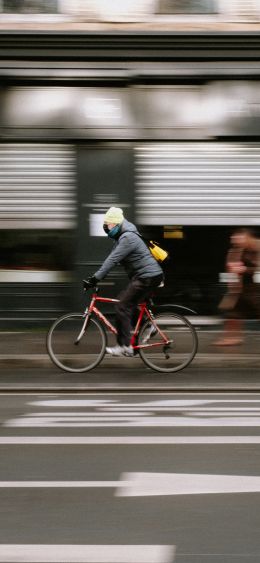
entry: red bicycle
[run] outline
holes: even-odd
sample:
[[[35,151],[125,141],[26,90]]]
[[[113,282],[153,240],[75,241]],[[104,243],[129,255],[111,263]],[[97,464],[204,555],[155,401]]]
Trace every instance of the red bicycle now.
[[[132,334],[131,343],[135,353],[133,360],[139,356],[147,366],[158,372],[176,372],[188,366],[193,359],[197,351],[198,343],[197,334],[193,326],[186,317],[176,313],[173,306],[169,305],[154,308],[152,301],[149,297],[147,300],[139,305],[139,315]],[[98,296],[99,288],[94,288],[90,304],[83,313],[69,313],[57,319],[50,328],[47,337],[47,350],[52,361],[60,368],[68,372],[86,372],[96,367],[102,360],[105,354],[107,343],[107,332],[104,327],[113,335],[117,335],[117,330],[104,314],[97,308],[96,303],[117,303],[117,299],[102,297]]]

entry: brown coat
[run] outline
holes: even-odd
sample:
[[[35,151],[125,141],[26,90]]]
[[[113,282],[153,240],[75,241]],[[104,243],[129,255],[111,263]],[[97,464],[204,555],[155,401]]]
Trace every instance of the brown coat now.
[[[229,251],[227,256],[226,265],[227,272],[230,272],[230,267],[235,262],[241,262],[246,268],[245,272],[236,275],[236,280],[228,282],[227,291],[223,297],[219,305],[219,309],[227,314],[227,316],[248,318],[255,317],[260,318],[260,284],[254,282],[254,274],[258,271],[260,271],[260,240],[255,238],[255,248],[240,249],[233,246]]]

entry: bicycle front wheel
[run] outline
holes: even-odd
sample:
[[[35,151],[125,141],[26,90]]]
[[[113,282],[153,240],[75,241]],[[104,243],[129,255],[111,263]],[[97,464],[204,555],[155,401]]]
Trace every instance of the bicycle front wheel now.
[[[185,318],[168,309],[154,315],[154,325],[149,321],[146,322],[140,331],[138,343],[141,346],[139,350],[140,355],[145,364],[154,370],[160,372],[176,372],[181,370],[188,366],[197,352],[198,342],[196,331],[190,322]],[[166,344],[163,336],[168,340]]]
[[[84,331],[84,327],[85,317],[79,313],[70,313],[56,320],[49,330],[47,337],[47,349],[51,359],[61,369],[68,372],[85,372],[90,370],[97,366],[101,361],[105,353],[106,343],[106,334],[103,328],[97,320],[91,317],[88,321]]]

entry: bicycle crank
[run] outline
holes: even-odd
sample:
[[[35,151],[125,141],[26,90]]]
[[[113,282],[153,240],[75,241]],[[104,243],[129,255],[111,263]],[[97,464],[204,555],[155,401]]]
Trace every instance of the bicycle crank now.
[[[168,351],[171,347],[171,343],[172,345],[173,341],[171,341],[169,342],[163,346],[163,351],[165,355],[166,360],[167,359],[170,359],[170,354],[169,356]]]

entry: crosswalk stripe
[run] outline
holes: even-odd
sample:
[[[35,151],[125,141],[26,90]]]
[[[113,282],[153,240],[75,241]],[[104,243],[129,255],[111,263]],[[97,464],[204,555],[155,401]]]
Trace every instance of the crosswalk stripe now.
[[[13,563],[24,561],[27,563],[87,563],[172,563],[174,560],[174,554],[175,550],[174,546],[162,545],[62,545],[19,545],[0,544],[0,562],[4,563],[8,562]]]
[[[114,445],[158,445],[171,444],[175,445],[182,444],[204,444],[208,445],[215,444],[260,444],[260,436],[234,436],[229,436],[98,436],[90,437],[72,436],[68,437],[58,436],[0,436],[0,445],[18,445],[22,444],[27,445]]]
[[[90,407],[111,408],[115,407],[126,408],[154,408],[158,409],[162,408],[183,407],[210,406],[216,403],[242,403],[257,404],[260,408],[260,399],[250,399],[252,398],[242,399],[240,397],[235,399],[232,398],[228,399],[219,398],[201,399],[171,399],[149,400],[145,402],[133,402],[125,401],[120,403],[120,399],[116,398],[100,399],[54,399],[29,401],[27,405],[39,407],[41,406],[48,407],[64,407],[68,408],[75,407],[79,408],[84,407]]]
[[[0,488],[116,488],[120,484],[119,481],[76,481],[78,480],[70,481],[29,481],[23,480],[25,481],[0,481]]]
[[[127,420],[113,420],[113,417],[110,418],[111,422],[103,419],[96,419],[96,421],[91,421],[87,418],[81,421],[71,419],[68,417],[53,417],[49,414],[44,417],[30,417],[30,416],[7,420],[2,426],[6,428],[40,428],[118,428],[142,428],[165,427],[173,428],[182,427],[205,427],[209,428],[214,427],[260,427],[260,416],[251,415],[231,416],[232,417],[215,415],[215,417],[210,415],[206,416],[191,417],[187,416],[163,416],[135,417],[133,418],[123,417]]]

